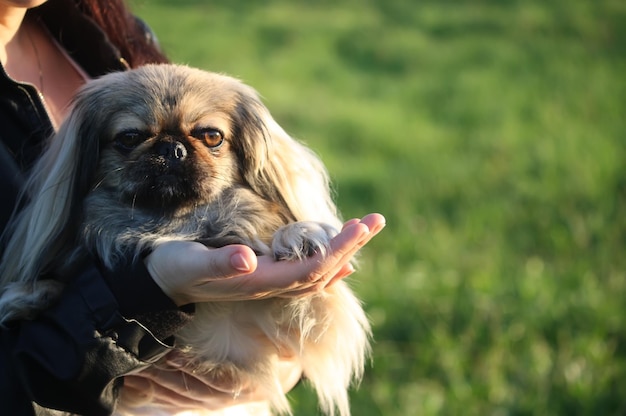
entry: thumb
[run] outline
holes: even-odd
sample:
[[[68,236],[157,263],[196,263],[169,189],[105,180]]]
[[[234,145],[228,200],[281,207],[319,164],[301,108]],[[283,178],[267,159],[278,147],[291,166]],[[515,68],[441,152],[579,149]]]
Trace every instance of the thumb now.
[[[157,246],[145,260],[146,267],[153,279],[168,297],[169,296],[178,306],[193,302],[193,295],[197,286],[210,281],[235,277],[253,272],[257,266],[257,258],[252,249],[243,245],[230,245],[215,249],[209,248],[198,242],[182,241],[170,241]]]

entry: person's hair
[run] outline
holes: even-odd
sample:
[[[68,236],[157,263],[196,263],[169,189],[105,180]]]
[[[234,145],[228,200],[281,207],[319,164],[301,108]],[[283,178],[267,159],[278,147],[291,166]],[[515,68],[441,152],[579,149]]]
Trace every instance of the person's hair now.
[[[124,0],[74,0],[81,11],[92,19],[106,33],[110,40],[119,50],[131,67],[135,67],[149,63],[164,63],[169,61],[160,49],[158,43],[149,29],[145,24],[131,13]]]

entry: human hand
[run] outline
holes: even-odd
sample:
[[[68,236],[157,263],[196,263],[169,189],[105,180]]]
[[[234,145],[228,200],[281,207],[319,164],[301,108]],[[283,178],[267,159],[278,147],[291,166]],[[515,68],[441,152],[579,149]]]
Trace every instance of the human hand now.
[[[379,214],[370,214],[360,219],[354,219],[346,222],[341,232],[331,240],[329,250],[324,258],[320,253],[301,261],[277,261],[267,256],[256,256],[252,249],[243,245],[231,245],[216,249],[209,248],[197,242],[179,241],[168,242],[159,246],[145,259],[146,267],[155,281],[168,296],[179,306],[199,302],[244,300],[259,299],[271,297],[292,297],[316,292],[351,274],[354,270],[350,262],[357,251],[371,240],[385,225],[385,218]]]
[[[217,379],[209,375],[199,374],[183,366],[185,359],[175,350],[167,355],[164,362],[154,365],[136,374],[124,376],[124,386],[120,397],[122,405],[127,408],[132,408],[146,402],[153,408],[157,408],[161,411],[175,414],[183,411],[218,410],[237,405],[256,405],[267,406],[266,401],[259,386],[245,385],[234,385],[232,380],[223,378]],[[302,373],[302,369],[295,356],[279,358],[278,365],[279,380],[285,393],[291,390],[298,382]]]

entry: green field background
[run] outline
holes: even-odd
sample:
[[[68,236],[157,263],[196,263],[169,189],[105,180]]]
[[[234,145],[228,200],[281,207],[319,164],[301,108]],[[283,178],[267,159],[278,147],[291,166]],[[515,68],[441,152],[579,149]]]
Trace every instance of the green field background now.
[[[373,360],[359,389],[352,392],[353,415],[626,415],[626,0],[487,1],[349,0],[326,1],[180,0],[133,0],[133,10],[154,29],[164,49],[174,61],[237,76],[259,91],[278,122],[320,154],[331,173],[339,207],[346,219],[378,211],[386,215],[388,227],[363,251],[359,271],[351,279],[373,322],[375,337]],[[317,415],[315,397],[306,386],[298,386],[290,396],[296,415]]]

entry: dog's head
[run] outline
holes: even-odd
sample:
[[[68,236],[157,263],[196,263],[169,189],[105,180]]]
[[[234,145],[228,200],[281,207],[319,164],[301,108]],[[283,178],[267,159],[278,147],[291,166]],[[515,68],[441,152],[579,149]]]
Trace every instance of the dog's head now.
[[[72,115],[58,136],[76,138],[80,141],[77,192],[83,195],[96,186],[114,192],[124,202],[143,209],[178,210],[187,206],[206,203],[223,190],[236,184],[245,184],[266,199],[283,202],[288,199],[281,194],[281,188],[288,184],[290,177],[275,177],[281,173],[272,162],[282,154],[290,154],[295,143],[284,134],[275,134],[269,113],[251,88],[232,78],[187,67],[170,65],[155,65],[124,73],[114,73],[91,83],[77,97]],[[296,159],[288,163],[301,163]]]

